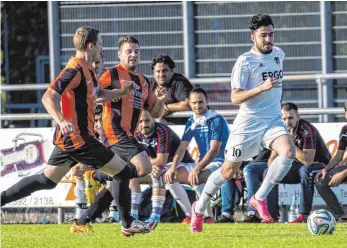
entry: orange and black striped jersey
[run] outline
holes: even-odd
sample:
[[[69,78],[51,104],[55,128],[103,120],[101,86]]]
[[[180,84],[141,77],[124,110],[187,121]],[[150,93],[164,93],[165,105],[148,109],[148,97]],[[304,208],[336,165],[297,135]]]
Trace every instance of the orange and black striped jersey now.
[[[104,103],[103,110],[103,124],[101,132],[101,141],[107,146],[111,146],[117,143],[121,140],[127,137],[132,137],[137,127],[141,111],[147,107],[155,104],[156,100],[152,90],[152,87],[148,79],[136,72],[130,71],[120,64],[114,67],[106,69],[99,73],[99,85],[101,89],[119,89],[123,88],[127,81],[131,81],[135,82],[133,91],[119,99],[115,99],[114,101]]]
[[[54,136],[54,144],[56,145],[64,151],[72,151],[77,149],[84,145],[86,137],[95,136],[94,132],[95,110],[95,102],[99,87],[98,82],[93,67],[89,66],[83,60],[73,57],[72,57],[56,79],[48,86],[61,95],[61,112],[65,119],[73,124],[76,132],[68,134],[62,135],[59,127],[57,124]]]

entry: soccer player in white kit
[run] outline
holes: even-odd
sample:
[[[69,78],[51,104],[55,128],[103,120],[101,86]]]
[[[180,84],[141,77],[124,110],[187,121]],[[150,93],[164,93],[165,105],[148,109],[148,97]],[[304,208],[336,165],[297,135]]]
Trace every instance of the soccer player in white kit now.
[[[259,189],[251,199],[250,204],[259,214],[263,222],[272,224],[273,220],[268,211],[266,203],[266,197],[271,190],[288,172],[295,157],[295,147],[281,118],[281,104],[283,72],[282,68],[285,55],[281,49],[274,45],[274,25],[269,15],[259,14],[252,17],[250,21],[251,38],[254,43],[252,49],[239,57],[232,71],[231,82],[232,91],[231,96],[233,105],[241,105],[232,128],[225,151],[225,161],[222,167],[210,175],[199,200],[193,204],[192,209],[191,232],[201,232],[203,227],[203,214],[207,205],[211,198],[220,188],[225,181],[234,177],[242,162],[258,154],[261,147],[275,150],[279,155],[271,164],[268,173]]]

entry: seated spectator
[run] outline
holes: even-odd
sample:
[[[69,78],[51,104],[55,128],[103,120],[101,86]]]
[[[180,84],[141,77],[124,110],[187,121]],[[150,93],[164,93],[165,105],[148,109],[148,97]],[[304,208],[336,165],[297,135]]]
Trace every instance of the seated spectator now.
[[[180,139],[176,133],[166,125],[161,123],[155,123],[149,112],[143,111],[140,116],[139,125],[139,130],[135,134],[135,138],[143,147],[150,157],[153,168],[151,173],[153,190],[152,191],[152,212],[150,219],[159,222],[161,216],[166,194],[166,190],[164,186],[165,185],[161,177],[166,171],[169,166],[165,167],[167,164],[172,162],[176,151],[180,143]],[[185,213],[186,217],[182,223],[190,223],[191,210],[188,196],[182,185],[178,184],[172,187],[176,190],[173,195],[176,199],[181,208]],[[132,193],[132,201],[131,214],[134,219],[138,219],[138,214],[141,198],[140,180],[143,178],[135,178],[130,181],[130,186]],[[186,149],[182,162],[189,164],[194,162],[187,150]]]
[[[347,183],[347,166],[346,159],[344,162],[343,160],[347,147],[347,125],[344,125],[341,130],[339,137],[339,141],[338,150],[334,157],[330,160],[326,167],[321,170],[316,176],[315,185],[317,190],[328,206],[330,210],[335,216],[337,221],[347,221],[347,216],[333,191],[332,192],[331,187],[337,186],[342,183]],[[345,117],[347,121],[347,101],[345,104]]]
[[[314,190],[314,177],[315,173],[324,168],[331,158],[331,154],[327,148],[324,141],[316,128],[310,123],[300,118],[297,106],[293,103],[289,102],[281,105],[282,119],[287,127],[295,145],[296,156],[291,168],[287,174],[282,180],[281,183],[294,184],[301,183],[301,190],[299,212],[299,217],[290,223],[300,223],[305,222],[311,210]],[[279,216],[278,195],[278,186],[276,186],[270,193],[267,198],[268,209],[274,220],[277,220]],[[273,151],[268,161],[268,166],[277,157],[277,153]],[[267,168],[264,173],[264,177],[268,170]]]
[[[260,185],[263,180],[263,175],[264,171],[268,168],[267,166],[267,162],[270,156],[272,150],[264,149],[259,154],[254,160],[246,165],[243,170],[243,174],[245,181],[247,189],[247,202],[249,202],[251,198],[255,193],[258,189]],[[243,222],[250,223],[260,223],[261,219],[257,216],[257,212],[252,208],[248,205],[247,212],[248,210],[247,216],[245,217]]]
[[[170,169],[165,173],[164,177],[170,188],[179,183],[188,184],[194,187],[199,197],[200,197],[205,183],[212,172],[220,168],[224,161],[224,153],[229,134],[229,130],[228,125],[224,117],[208,107],[208,102],[207,93],[201,88],[194,88],[189,95],[189,103],[193,112],[193,116],[189,118],[186,124],[182,139],[173,159]],[[198,162],[189,164],[182,163],[183,156],[189,144],[194,137],[200,152]],[[209,209],[205,216],[205,223],[213,223],[213,218],[212,208]]]
[[[165,101],[164,110],[159,120],[167,124],[180,124],[184,125],[188,118],[182,118],[166,117],[169,113],[181,111],[188,111],[190,110],[188,98],[189,98],[189,94],[193,87],[187,78],[180,74],[173,71],[175,64],[173,60],[167,55],[158,55],[152,58],[152,67],[154,79],[151,81],[154,85],[153,89],[155,90],[159,85],[166,88],[168,93],[168,97]]]

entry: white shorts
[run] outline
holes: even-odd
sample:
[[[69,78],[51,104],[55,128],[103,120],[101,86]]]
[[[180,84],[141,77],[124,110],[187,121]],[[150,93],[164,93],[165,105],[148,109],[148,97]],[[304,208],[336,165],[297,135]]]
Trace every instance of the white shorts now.
[[[223,164],[223,162],[211,162],[211,163],[207,165],[203,170],[208,169],[211,173],[220,168]],[[198,164],[194,162],[192,163],[185,163],[181,162],[177,167],[177,169],[183,167],[190,173],[194,168],[194,167]],[[172,163],[169,163],[164,166],[168,169],[171,167]]]
[[[289,134],[287,128],[281,119],[271,120],[257,119],[252,117],[244,118],[246,117],[241,117],[235,119],[231,134],[229,136],[225,152],[225,159],[226,159],[232,162],[240,162],[258,155],[261,147],[269,149],[271,144],[274,140],[280,136]]]

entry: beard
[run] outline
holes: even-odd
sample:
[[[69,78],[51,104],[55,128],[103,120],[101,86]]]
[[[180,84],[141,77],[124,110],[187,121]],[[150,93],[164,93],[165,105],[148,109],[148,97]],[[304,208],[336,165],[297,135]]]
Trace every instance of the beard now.
[[[257,49],[263,54],[270,54],[271,53],[273,49],[273,45],[271,43],[271,49],[267,50],[264,49],[263,46],[258,46],[257,44]]]
[[[136,66],[130,66],[129,64],[128,69],[132,71],[136,71]]]
[[[148,127],[144,128],[143,128],[141,132],[142,132],[143,135],[148,136],[152,134],[153,129],[149,128],[150,127],[146,128]]]

